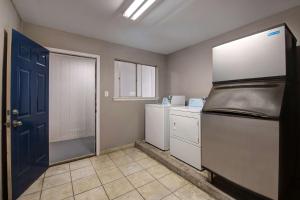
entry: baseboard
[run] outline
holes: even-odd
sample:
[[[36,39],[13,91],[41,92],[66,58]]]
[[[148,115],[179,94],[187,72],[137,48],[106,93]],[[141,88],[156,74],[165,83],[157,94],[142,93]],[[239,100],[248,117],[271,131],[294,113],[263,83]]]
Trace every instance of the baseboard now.
[[[100,151],[100,155],[106,154],[117,151],[122,150],[129,148],[130,148],[134,147],[134,143],[130,143],[128,144],[116,147],[105,149]]]

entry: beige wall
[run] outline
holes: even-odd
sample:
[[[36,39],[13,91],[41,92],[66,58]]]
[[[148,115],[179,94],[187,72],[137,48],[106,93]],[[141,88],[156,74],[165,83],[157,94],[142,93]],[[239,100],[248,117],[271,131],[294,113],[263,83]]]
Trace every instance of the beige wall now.
[[[14,8],[10,0],[0,0],[0,108],[2,108],[2,82],[3,62],[3,57],[4,37],[4,28],[9,27],[20,29],[21,22],[19,17]],[[0,131],[1,135],[0,140],[0,160],[2,160],[2,151],[1,153],[2,145],[2,124],[1,113],[0,116]],[[0,162],[0,199],[2,200],[2,162]]]
[[[296,7],[271,17],[259,21],[237,29],[216,37],[207,41],[202,42],[169,55],[167,59],[168,61],[168,77],[167,90],[172,94],[182,94],[191,97],[198,97],[207,96],[212,85],[212,47],[243,36],[248,34],[254,32],[282,23],[287,23],[291,30],[298,39],[298,45],[300,40],[300,6]]]
[[[159,95],[162,96],[165,92],[165,87],[164,78],[166,75],[166,57],[158,54],[138,49],[128,47],[90,38],[85,37],[56,30],[34,25],[24,22],[23,27],[24,34],[45,46],[81,52],[96,54],[101,56],[101,82],[100,80],[101,88],[100,119],[101,119],[101,150],[134,142],[137,139],[144,138],[144,103],[153,103],[153,101],[113,101],[112,98],[114,86],[114,67],[113,63],[114,59],[121,59],[158,66],[159,70]],[[104,91],[109,90],[109,97],[104,97]]]

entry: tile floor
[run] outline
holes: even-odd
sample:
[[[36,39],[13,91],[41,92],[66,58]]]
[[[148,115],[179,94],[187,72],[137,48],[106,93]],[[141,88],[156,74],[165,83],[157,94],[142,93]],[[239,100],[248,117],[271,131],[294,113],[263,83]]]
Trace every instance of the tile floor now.
[[[171,171],[136,148],[129,148],[127,149],[96,157],[89,158],[73,162],[52,167],[47,170],[45,174],[40,177],[37,181],[26,190],[19,200],[62,200],[60,199],[70,200],[137,200],[215,200],[206,193]]]

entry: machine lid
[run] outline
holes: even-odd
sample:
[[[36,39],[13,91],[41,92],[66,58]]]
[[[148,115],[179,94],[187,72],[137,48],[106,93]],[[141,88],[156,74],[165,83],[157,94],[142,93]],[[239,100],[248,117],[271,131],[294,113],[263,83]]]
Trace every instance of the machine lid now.
[[[285,85],[284,81],[269,81],[265,82],[254,82],[242,83],[228,84],[218,85],[213,87],[208,98],[207,99],[202,112],[226,113],[238,115],[243,115],[255,117],[275,119],[279,118],[281,109],[284,90]]]
[[[153,107],[164,108],[168,108],[172,105],[158,104],[146,104],[147,107]]]
[[[171,109],[173,110],[185,112],[198,113],[200,113],[202,111],[202,107],[195,107],[186,106],[182,107],[172,107]]]

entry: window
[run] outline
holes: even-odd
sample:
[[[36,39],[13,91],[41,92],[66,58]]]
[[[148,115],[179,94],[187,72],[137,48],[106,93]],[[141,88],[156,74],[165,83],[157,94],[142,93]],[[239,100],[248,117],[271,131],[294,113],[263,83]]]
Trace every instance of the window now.
[[[140,98],[142,99],[155,98],[156,94],[156,67],[148,65],[145,65],[128,62],[120,61],[115,60],[115,71],[114,80],[115,88],[114,86],[115,94],[115,98],[121,98],[128,99],[130,98],[135,99]]]

